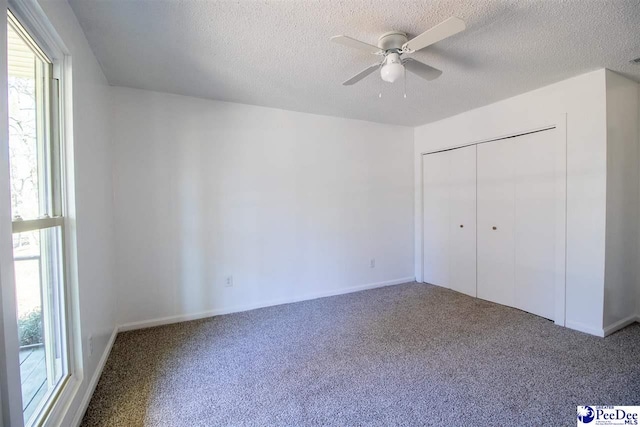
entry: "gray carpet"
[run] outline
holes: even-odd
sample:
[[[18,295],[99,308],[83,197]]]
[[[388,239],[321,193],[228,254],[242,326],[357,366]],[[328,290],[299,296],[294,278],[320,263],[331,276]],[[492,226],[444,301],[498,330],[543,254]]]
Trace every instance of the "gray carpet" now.
[[[432,286],[414,283],[119,334],[82,424],[86,426],[272,426],[331,425],[341,426],[388,425],[519,425],[576,425],[576,405],[599,404],[640,405],[640,325],[636,324],[603,339],[562,328],[536,316]]]

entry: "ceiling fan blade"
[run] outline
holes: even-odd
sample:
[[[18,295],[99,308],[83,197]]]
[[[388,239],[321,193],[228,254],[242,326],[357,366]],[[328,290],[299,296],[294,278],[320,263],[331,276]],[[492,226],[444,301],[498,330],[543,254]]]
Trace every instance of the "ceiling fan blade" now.
[[[358,82],[366,77],[375,71],[379,68],[380,64],[373,64],[359,73],[342,83],[343,85],[347,86],[352,85]]]
[[[370,53],[375,54],[381,51],[379,47],[357,40],[347,36],[341,35],[338,35],[331,37],[330,41],[349,47],[369,52]]]
[[[407,58],[402,62],[406,70],[426,80],[430,81],[435,79],[439,77],[442,73],[442,71],[416,60],[412,58]]]
[[[403,45],[403,50],[413,51],[417,51],[453,35],[465,30],[466,26],[464,21],[456,17],[451,17],[428,30],[409,41]]]

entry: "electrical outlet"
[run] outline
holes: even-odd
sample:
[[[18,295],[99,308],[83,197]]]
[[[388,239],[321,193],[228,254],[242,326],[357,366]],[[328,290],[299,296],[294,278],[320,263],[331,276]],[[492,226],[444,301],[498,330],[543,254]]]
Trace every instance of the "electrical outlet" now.
[[[94,351],[93,340],[93,339],[92,335],[89,335],[88,340],[88,347],[89,355],[92,356]]]
[[[375,258],[372,258],[370,261],[370,268],[375,268],[376,261]]]
[[[229,276],[227,276],[225,280],[225,287],[233,287],[233,276],[231,275]]]

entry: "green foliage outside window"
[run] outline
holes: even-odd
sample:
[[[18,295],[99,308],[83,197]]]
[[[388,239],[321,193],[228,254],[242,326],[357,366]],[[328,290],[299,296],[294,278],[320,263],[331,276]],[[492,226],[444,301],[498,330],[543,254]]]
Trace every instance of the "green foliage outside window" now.
[[[37,308],[24,314],[18,319],[19,341],[20,347],[24,346],[43,343],[43,336],[42,313],[40,308]]]

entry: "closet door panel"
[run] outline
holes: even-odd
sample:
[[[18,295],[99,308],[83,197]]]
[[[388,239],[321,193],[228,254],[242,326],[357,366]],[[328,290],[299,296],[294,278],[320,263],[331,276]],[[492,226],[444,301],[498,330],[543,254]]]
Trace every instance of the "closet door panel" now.
[[[479,145],[477,147],[477,297],[506,305],[514,306],[514,205],[515,201],[514,164],[514,142],[508,139]]]
[[[450,194],[449,171],[449,152],[443,152],[423,156],[423,282],[446,287],[449,287],[449,225],[450,217],[449,202]]]
[[[556,238],[556,181],[556,141],[553,129],[516,138],[513,142],[515,151],[515,206],[515,307],[550,319],[554,318]]]
[[[450,163],[450,219],[449,228],[450,244],[449,285],[450,289],[476,297],[476,145],[449,151]]]

